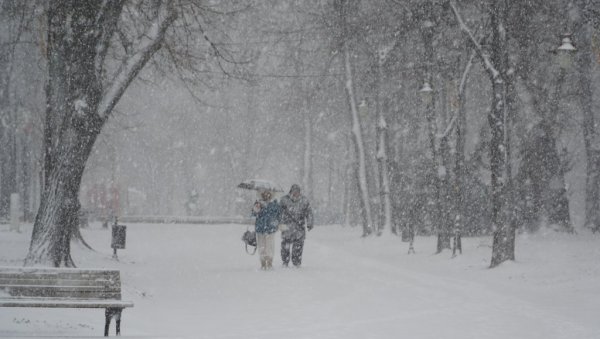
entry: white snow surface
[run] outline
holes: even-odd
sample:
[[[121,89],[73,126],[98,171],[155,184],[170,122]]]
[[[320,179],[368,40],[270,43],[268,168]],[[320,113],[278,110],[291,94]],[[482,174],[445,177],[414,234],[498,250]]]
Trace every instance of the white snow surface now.
[[[546,231],[533,235],[517,237],[517,262],[508,262],[495,269],[488,269],[491,252],[489,237],[463,238],[463,254],[451,259],[451,252],[434,255],[435,237],[417,237],[415,243],[416,254],[407,255],[408,244],[389,234],[380,237],[360,238],[363,229],[337,226],[317,226],[308,234],[302,268],[282,268],[278,257],[273,271],[260,271],[258,257],[246,254],[240,239],[246,225],[127,224],[127,249],[119,250],[119,262],[111,259],[110,232],[93,223],[83,234],[96,251],[90,251],[74,242],[72,254],[79,267],[120,269],[123,288],[123,300],[134,301],[135,307],[124,310],[121,329],[123,337],[208,338],[418,338],[529,339],[578,338],[600,338],[600,236],[583,233],[570,235]],[[0,308],[0,337],[37,336],[103,336],[104,310]],[[10,232],[7,225],[0,225],[0,266],[20,266],[27,251],[31,227],[20,233]],[[277,236],[276,255],[280,250]],[[110,332],[114,336],[114,322]]]

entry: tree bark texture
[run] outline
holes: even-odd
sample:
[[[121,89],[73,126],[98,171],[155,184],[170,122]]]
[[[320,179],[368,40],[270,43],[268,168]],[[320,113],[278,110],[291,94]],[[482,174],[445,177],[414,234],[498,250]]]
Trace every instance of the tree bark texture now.
[[[457,95],[457,104],[456,135],[455,178],[454,189],[455,198],[454,200],[455,216],[454,227],[456,232],[461,233],[463,232],[466,219],[466,208],[465,204],[466,198],[465,190],[466,178],[466,140],[467,128],[466,111],[467,89],[466,87],[468,76],[472,66],[475,53],[476,52],[472,51],[465,65],[458,88]]]
[[[312,141],[313,133],[313,128],[309,104],[307,99],[307,107],[303,110],[304,116],[303,115],[304,133],[303,138],[304,138],[303,161],[303,187],[304,193],[308,198],[312,200],[313,196],[313,165],[312,161],[313,147]]]
[[[591,34],[592,30],[589,18],[586,18],[580,28],[578,50],[579,48],[577,64],[579,76],[580,94],[580,100],[583,113],[583,122],[582,127],[586,159],[585,223],[585,227],[596,231],[600,231],[600,140],[598,140],[597,124],[595,120],[593,108],[592,69],[592,61],[594,57],[591,44],[592,40]]]
[[[430,166],[431,175],[429,177],[431,181],[426,184],[430,187],[429,191],[433,194],[428,199],[433,199],[432,210],[429,211],[433,225],[433,229],[438,233],[438,239],[436,249],[436,253],[440,253],[446,248],[450,248],[450,238],[445,226],[445,220],[443,220],[443,207],[442,200],[444,195],[442,191],[442,178],[440,178],[440,166],[442,165],[437,147],[437,126],[435,93],[431,93],[431,100],[426,103],[425,112],[431,153]],[[422,37],[424,46],[426,67],[425,72],[425,81],[432,86],[433,77],[434,55],[433,41],[434,33],[433,18],[422,28]],[[432,11],[431,2],[428,2],[428,11]]]
[[[389,161],[388,156],[387,133],[388,129],[387,124],[383,110],[383,103],[381,83],[383,80],[383,70],[385,58],[385,54],[380,50],[377,56],[378,60],[377,65],[376,97],[377,129],[377,152],[376,156],[378,163],[378,167],[379,175],[378,175],[380,194],[380,210],[379,225],[377,233],[380,234],[386,229],[392,229],[392,212],[390,190],[390,178],[388,166]]]
[[[384,229],[391,229],[392,225],[392,213],[390,191],[390,181],[388,167],[387,144],[387,125],[384,117],[380,115],[378,124],[379,134],[377,159],[379,163],[380,180],[381,182],[380,187],[381,201],[382,199],[381,208],[381,220],[380,227],[378,231],[379,235]]]
[[[515,259],[515,228],[511,206],[511,180],[509,156],[510,152],[508,140],[509,131],[507,105],[508,99],[507,95],[508,81],[508,38],[505,24],[508,12],[508,0],[500,0],[491,2],[491,25],[492,29],[491,60],[497,72],[489,72],[492,88],[492,105],[488,118],[491,133],[490,152],[491,177],[492,223],[494,228],[491,267],[495,267],[505,261]]]
[[[369,236],[373,231],[373,222],[368,189],[366,159],[361,124],[355,97],[354,90],[353,77],[349,50],[347,42],[344,46],[344,61],[346,86],[345,87],[352,119],[352,132],[355,149],[355,154],[357,158],[356,167],[356,172],[362,212],[363,218],[363,236]]]

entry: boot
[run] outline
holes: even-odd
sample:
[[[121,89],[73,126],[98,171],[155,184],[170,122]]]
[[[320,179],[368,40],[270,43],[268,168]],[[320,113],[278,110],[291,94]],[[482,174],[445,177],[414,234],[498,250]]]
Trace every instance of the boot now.
[[[267,266],[266,260],[263,258],[260,259],[261,263],[261,268],[262,270],[266,270]]]
[[[272,269],[272,258],[268,257],[267,259],[266,257],[266,269]]]

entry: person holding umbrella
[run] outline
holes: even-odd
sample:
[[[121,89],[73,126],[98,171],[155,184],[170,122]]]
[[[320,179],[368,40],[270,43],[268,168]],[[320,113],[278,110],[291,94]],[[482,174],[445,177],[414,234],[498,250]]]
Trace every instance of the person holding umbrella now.
[[[280,213],[280,207],[277,200],[272,200],[273,196],[273,192],[268,190],[262,190],[264,191],[259,191],[261,199],[255,202],[252,212],[252,215],[256,217],[255,226],[257,244],[261,266],[261,269],[266,270],[271,269],[274,255],[274,242],[275,234],[278,228]]]

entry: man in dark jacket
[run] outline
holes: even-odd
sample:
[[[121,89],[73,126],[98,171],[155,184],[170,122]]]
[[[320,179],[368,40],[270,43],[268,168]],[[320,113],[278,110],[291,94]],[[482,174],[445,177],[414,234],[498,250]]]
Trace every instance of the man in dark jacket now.
[[[280,202],[281,212],[280,216],[282,233],[281,253],[283,265],[287,266],[290,260],[290,249],[291,251],[291,257],[293,265],[297,267],[301,265],[304,242],[306,235],[306,228],[310,231],[313,227],[313,214],[308,199],[301,194],[301,190],[299,185],[295,184],[291,186],[289,194],[283,197]]]

